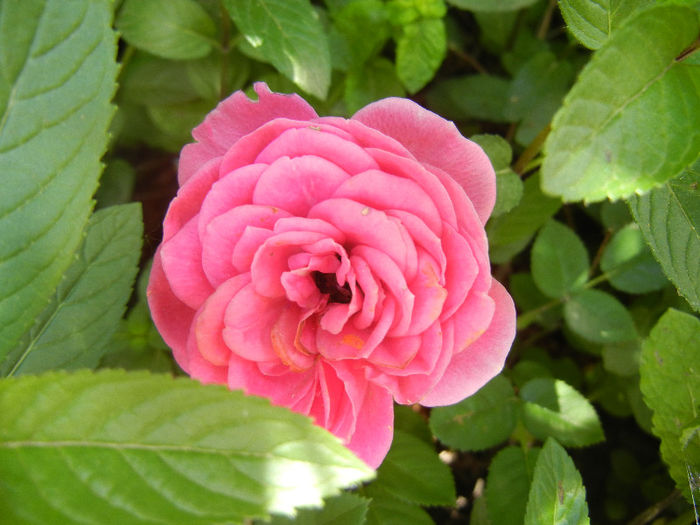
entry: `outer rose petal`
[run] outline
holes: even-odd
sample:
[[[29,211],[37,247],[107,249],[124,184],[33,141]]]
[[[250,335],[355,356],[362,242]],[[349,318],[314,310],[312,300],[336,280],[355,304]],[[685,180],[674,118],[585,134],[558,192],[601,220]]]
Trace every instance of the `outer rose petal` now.
[[[352,451],[372,468],[376,469],[381,464],[389,449],[393,438],[393,423],[394,417],[392,395],[385,389],[372,383],[368,383],[363,404],[358,410],[355,430],[347,446]]]
[[[316,118],[317,114],[309,104],[296,94],[286,94],[272,93],[265,83],[260,82],[253,85],[259,98],[258,101],[251,100],[242,91],[238,91],[220,103],[191,134],[198,142],[184,146],[180,156],[178,177],[180,185],[184,184],[202,165],[213,158],[223,155],[237,140],[273,119],[281,117],[303,120]]]
[[[441,379],[435,386],[420,402],[423,406],[440,406],[453,404],[473,394],[501,371],[515,335],[515,309],[512,299],[503,286],[494,278],[489,294],[496,304],[496,309],[490,325],[483,335],[463,351],[454,356]]]
[[[358,111],[352,118],[384,133],[397,140],[404,146],[421,162],[444,170],[463,186],[474,206],[482,223],[486,222],[495,204],[496,188],[495,172],[487,156],[479,146],[463,137],[452,122],[446,120],[407,99],[397,98],[388,98],[373,103]]]

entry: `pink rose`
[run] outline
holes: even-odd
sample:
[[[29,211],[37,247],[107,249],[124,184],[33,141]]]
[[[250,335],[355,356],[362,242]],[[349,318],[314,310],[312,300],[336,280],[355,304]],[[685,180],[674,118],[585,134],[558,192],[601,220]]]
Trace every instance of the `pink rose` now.
[[[180,188],[165,217],[163,241],[155,255],[147,294],[153,318],[179,365],[192,377],[269,398],[271,402],[309,416],[335,435],[371,467],[379,466],[391,445],[393,430],[393,402],[431,406],[452,404],[474,393],[501,370],[516,331],[513,300],[491,276],[484,225],[495,202],[495,172],[478,145],[462,137],[453,124],[406,99],[378,100],[350,118],[320,117],[300,96],[272,93],[264,83],[254,85],[260,100],[252,101],[239,91],[219,104],[192,133],[198,142],[183,147],[179,168]]]

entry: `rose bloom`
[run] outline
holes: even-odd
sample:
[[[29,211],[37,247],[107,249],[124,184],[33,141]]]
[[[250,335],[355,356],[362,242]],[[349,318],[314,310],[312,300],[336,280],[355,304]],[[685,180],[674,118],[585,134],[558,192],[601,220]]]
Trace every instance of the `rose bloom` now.
[[[511,297],[491,275],[484,225],[495,203],[495,172],[480,146],[462,137],[454,125],[407,99],[389,98],[368,105],[351,118],[321,117],[300,96],[272,93],[264,83],[254,85],[259,100],[251,101],[240,90],[219,104],[192,133],[197,142],[183,147],[179,163],[179,190],[165,217],[163,240],[155,255],[147,294],[154,322],[183,370],[204,383],[216,383],[268,398],[273,403],[306,415],[338,437],[367,464],[376,468],[386,455],[393,437],[393,402],[431,406],[452,404],[474,393],[501,370],[515,333],[515,311]]]

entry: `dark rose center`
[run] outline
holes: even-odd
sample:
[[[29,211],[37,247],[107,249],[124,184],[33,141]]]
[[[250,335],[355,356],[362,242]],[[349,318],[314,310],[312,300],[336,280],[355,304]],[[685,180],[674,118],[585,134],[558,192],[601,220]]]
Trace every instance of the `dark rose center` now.
[[[324,273],[316,271],[312,271],[312,277],[317,287],[322,294],[329,294],[329,302],[334,303],[347,304],[351,302],[352,294],[348,284],[346,282],[342,287],[338,284],[335,273]]]

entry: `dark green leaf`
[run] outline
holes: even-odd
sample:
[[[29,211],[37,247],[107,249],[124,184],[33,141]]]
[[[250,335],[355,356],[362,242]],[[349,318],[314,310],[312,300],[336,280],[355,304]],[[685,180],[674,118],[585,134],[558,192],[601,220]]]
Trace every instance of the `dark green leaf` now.
[[[216,44],[216,28],[214,22],[204,9],[195,0],[124,0],[116,20],[116,26],[126,41],[133,46],[163,58],[180,60],[204,57],[212,50],[212,44]]]
[[[433,447],[413,436],[396,430],[391,448],[384,461],[377,471],[377,479],[374,483],[376,487],[403,501],[423,505],[453,505],[455,498],[454,482],[450,470],[439,458]]]
[[[517,400],[510,382],[505,377],[498,375],[475,394],[460,402],[450,406],[433,408],[431,412],[430,427],[435,436],[448,446],[462,450],[481,450],[493,447],[505,441],[510,435],[515,427],[517,420]]]
[[[397,41],[396,56],[396,67],[397,75],[409,93],[415,93],[423,87],[432,79],[445,56],[447,46],[444,22],[437,18],[424,18],[403,26],[401,34]]]
[[[107,208],[96,212],[88,222],[86,236],[77,258],[67,270],[50,303],[38,317],[34,325],[0,368],[2,375],[37,373],[54,369],[94,368],[98,363],[125,310],[137,269],[143,229],[140,204],[133,203]]]
[[[480,119],[496,122],[505,122],[504,109],[508,103],[508,95],[510,83],[505,78],[483,74],[449,78],[438,83],[428,92],[428,101],[432,109],[447,118],[454,120],[460,120],[469,118]]]
[[[331,70],[328,40],[317,14],[309,0],[224,0],[224,4],[247,42],[278,70],[305,91],[322,99],[326,97],[330,83]]]
[[[532,275],[536,285],[546,295],[552,298],[560,298],[580,288],[587,281],[589,265],[588,253],[580,238],[570,229],[555,221],[551,221],[541,229],[534,243],[531,256]]]
[[[127,203],[131,200],[136,178],[136,173],[132,166],[126,161],[122,159],[117,158],[110,161],[100,178],[100,184],[95,196],[98,208],[104,208],[110,206]]]
[[[510,11],[530,6],[538,1],[536,0],[452,0],[447,0],[447,2],[461,9],[476,11],[484,11],[489,12],[493,11],[497,12],[504,11]]]
[[[700,412],[700,369],[698,357],[698,343],[700,339],[700,320],[693,316],[670,308],[659,320],[643,344],[640,372],[641,378],[641,389],[646,403],[653,411],[653,433],[661,439],[661,455],[669,467],[670,473],[679,488],[689,497],[689,491],[686,465],[690,465],[700,472],[700,464],[692,465],[684,450],[681,440],[684,430],[694,424]]]
[[[344,493],[326,500],[322,509],[315,510],[309,509],[300,509],[295,518],[275,516],[269,521],[270,525],[285,525],[289,524],[304,525],[362,525],[366,523],[365,519],[370,500],[366,499],[353,494]]]
[[[636,338],[637,334],[634,322],[629,312],[614,296],[600,290],[588,289],[577,292],[564,304],[564,317],[569,328],[576,334],[590,342],[602,344],[632,340]]]
[[[630,293],[643,294],[663,288],[668,282],[661,268],[652,255],[637,225],[632,224],[623,228],[614,234],[603,252],[600,262],[601,270],[609,275],[609,282],[617,289]]]
[[[409,504],[393,497],[385,491],[376,488],[375,484],[371,484],[367,487],[362,489],[362,493],[367,496],[372,498],[367,514],[366,525],[434,525],[434,521],[431,518],[423,509],[416,505]]]
[[[489,467],[485,494],[487,509],[491,522],[501,525],[522,525],[535,466],[540,449],[534,448],[525,451],[521,448],[511,446],[503,449],[493,458]]]
[[[4,421],[0,431],[0,506],[7,523],[74,523],[77,516],[87,523],[123,523],[202,524],[240,522],[245,518],[266,517],[271,512],[290,515],[299,506],[321,505],[323,497],[337,494],[340,488],[368,480],[374,473],[335,438],[306,418],[283,408],[271,406],[267,400],[190,380],[121,371],[82,372],[72,374],[58,373],[7,379],[0,382],[0,410]]]
[[[116,63],[115,35],[111,28],[111,7],[108,1],[76,0],[70,3],[60,0],[29,2],[22,0],[7,0],[0,3],[0,170],[3,186],[0,196],[0,329],[0,363],[17,343],[47,303],[72,259],[92,207],[92,198],[101,170],[100,159],[107,145],[107,128],[113,112],[110,100],[115,89]]]
[[[524,525],[541,525],[545,523],[555,525],[587,525],[591,522],[588,517],[588,509],[586,501],[586,491],[580,475],[573,462],[564,449],[553,439],[549,438],[539,454],[537,460],[527,505]]]
[[[683,175],[640,197],[635,196],[630,199],[630,208],[646,240],[666,274],[693,308],[700,311],[700,273],[696,262],[700,259],[700,167],[700,161],[696,161]]]
[[[180,62],[162,59],[142,52],[136,52],[125,66],[120,77],[120,89],[118,95],[118,100],[129,104],[150,106],[179,104],[196,100],[200,98],[199,93],[191,83],[187,71],[187,62]]]
[[[673,5],[658,5],[630,18],[597,52],[584,69],[552,122],[552,130],[545,144],[545,158],[542,168],[544,192],[562,196],[566,201],[598,201],[607,197],[615,199],[646,191],[678,175],[696,158],[700,149],[700,69],[675,59],[697,39],[700,29],[697,12],[692,9]]]
[[[396,74],[395,66],[386,59],[379,57],[366,64],[362,68],[349,71],[346,78],[344,98],[348,113],[352,114],[370,103],[382,98],[405,95],[404,89]]]
[[[604,440],[604,436],[600,421],[594,408],[583,395],[563,381],[550,378],[536,378],[525,384],[520,391],[520,395],[524,403],[522,410],[524,424],[531,433],[540,439],[544,440],[550,436],[567,446],[588,446]]]
[[[621,376],[632,376],[637,374],[639,370],[639,364],[641,352],[641,348],[640,341],[638,339],[617,343],[613,343],[605,345],[602,352],[603,366],[608,371]]]

